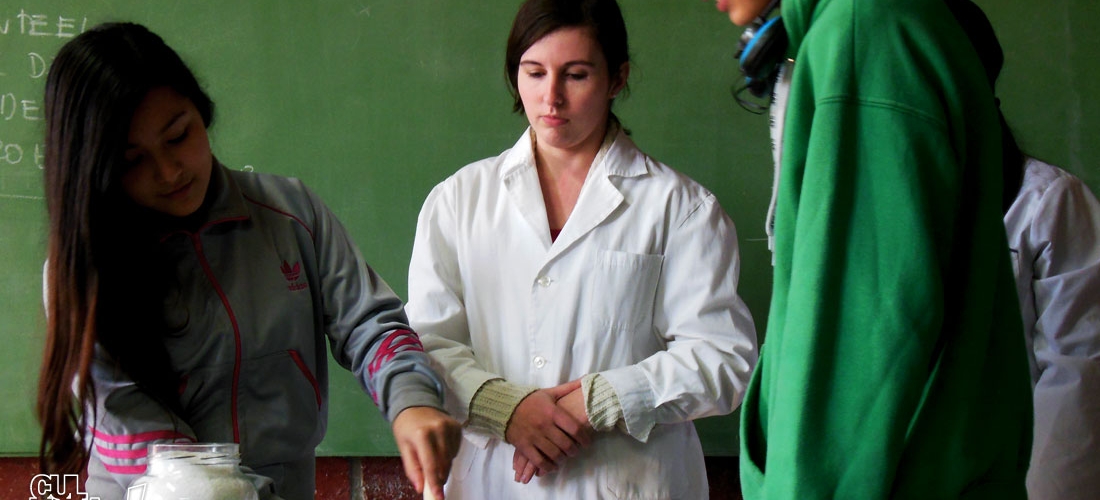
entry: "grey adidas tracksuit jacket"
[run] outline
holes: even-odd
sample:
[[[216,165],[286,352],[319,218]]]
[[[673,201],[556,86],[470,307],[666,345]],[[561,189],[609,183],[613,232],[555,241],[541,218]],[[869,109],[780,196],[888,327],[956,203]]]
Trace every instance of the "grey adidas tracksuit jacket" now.
[[[179,415],[171,414],[136,387],[100,349],[93,370],[98,410],[89,432],[94,437],[87,492],[105,499],[122,497],[128,484],[145,472],[150,443],[180,440],[241,443],[242,464],[255,473],[254,480],[268,495],[272,486],[279,498],[313,499],[315,448],[325,434],[328,401],[327,342],[336,360],[352,372],[389,420],[409,406],[441,407],[441,382],[433,371],[416,335],[409,329],[402,302],[368,266],[334,215],[298,180],[271,175],[232,171],[215,162],[208,196],[215,196],[205,223],[195,232],[181,230],[165,233],[160,240],[178,264],[179,294],[171,293],[165,305],[166,318],[181,328],[164,338],[174,373],[180,378]]]

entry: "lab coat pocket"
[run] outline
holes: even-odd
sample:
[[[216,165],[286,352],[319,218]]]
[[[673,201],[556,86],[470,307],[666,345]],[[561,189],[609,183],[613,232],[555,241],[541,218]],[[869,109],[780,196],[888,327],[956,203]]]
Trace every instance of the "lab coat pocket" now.
[[[628,332],[648,332],[652,330],[654,301],[663,261],[663,255],[639,254],[608,250],[599,250],[596,256],[594,269],[588,287],[588,298],[593,306],[594,316],[600,328]]]
[[[700,444],[691,423],[669,425],[658,425],[653,431],[648,442],[643,443],[624,435],[618,435],[611,441],[600,442],[600,473],[603,493],[602,497],[620,499],[643,500],[665,500],[699,498],[706,495],[706,479]]]

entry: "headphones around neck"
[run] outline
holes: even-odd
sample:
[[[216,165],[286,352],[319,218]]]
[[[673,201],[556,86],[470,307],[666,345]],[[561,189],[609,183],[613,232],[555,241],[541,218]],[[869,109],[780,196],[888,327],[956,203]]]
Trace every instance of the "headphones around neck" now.
[[[786,53],[788,38],[780,16],[776,16],[770,19],[767,17],[779,6],[779,0],[772,0],[764,10],[742,34],[740,38],[738,50],[734,57],[738,59],[740,69],[745,79],[745,86],[737,90],[736,95],[747,88],[754,97],[762,98],[770,94],[780,67]],[[738,96],[738,100],[743,106],[747,104]],[[759,105],[747,103],[755,107]]]

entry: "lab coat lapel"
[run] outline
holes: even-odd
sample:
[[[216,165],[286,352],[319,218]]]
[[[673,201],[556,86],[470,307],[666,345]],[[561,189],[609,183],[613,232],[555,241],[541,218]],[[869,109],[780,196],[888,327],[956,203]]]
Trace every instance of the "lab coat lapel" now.
[[[645,174],[647,170],[644,158],[626,134],[620,130],[607,152],[595,161],[589,172],[576,205],[556,241],[551,243],[545,205],[536,169],[528,130],[508,153],[502,175],[502,180],[512,201],[544,247],[550,251],[543,262],[548,262],[565,251],[612,215],[625,200],[625,196],[612,181],[611,177],[632,177]]]
[[[532,230],[544,249],[549,249],[551,245],[547,215],[529,138],[530,130],[528,129],[508,152],[504,162],[504,168],[502,172],[502,181],[510,199]]]
[[[610,158],[605,158],[597,165],[593,165],[590,170],[577,202],[571,214],[558,237],[550,249],[549,260],[554,258],[570,247],[577,241],[604,221],[623,203],[624,196],[610,180],[607,170],[604,166]]]

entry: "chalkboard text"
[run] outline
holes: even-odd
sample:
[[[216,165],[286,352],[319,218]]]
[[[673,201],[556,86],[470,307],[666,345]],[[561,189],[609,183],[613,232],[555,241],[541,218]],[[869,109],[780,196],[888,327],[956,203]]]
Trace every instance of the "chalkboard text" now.
[[[32,165],[40,169],[44,168],[44,150],[42,144],[27,145],[27,148],[17,143],[6,143],[0,137],[0,166],[5,165],[16,165],[25,164]]]
[[[38,13],[28,13],[21,8],[19,13],[13,17],[0,18],[0,35],[50,36],[61,38],[71,38],[84,31],[87,26],[87,17],[79,18],[60,15],[54,17]]]

